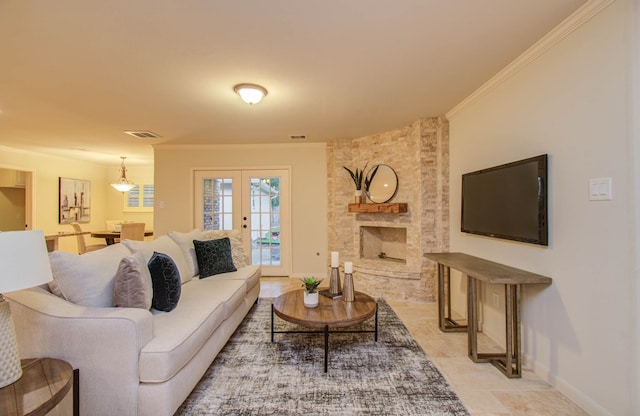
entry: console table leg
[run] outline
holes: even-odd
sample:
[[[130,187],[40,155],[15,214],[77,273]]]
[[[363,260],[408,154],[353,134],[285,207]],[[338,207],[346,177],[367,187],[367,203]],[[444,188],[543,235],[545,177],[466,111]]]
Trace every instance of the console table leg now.
[[[439,326],[442,331],[445,331],[446,326],[445,321],[445,303],[447,303],[445,297],[445,266],[441,264],[438,264],[438,302],[439,322]]]
[[[505,310],[506,343],[505,356],[505,373],[509,378],[520,377],[521,373],[521,350],[520,327],[520,301],[521,285],[505,285],[505,297],[506,301]]]
[[[468,353],[471,360],[475,362],[479,362],[478,353],[477,337],[478,327],[478,317],[477,294],[477,282],[475,278],[471,276],[467,276],[468,289],[467,304],[467,323],[468,345]]]
[[[456,322],[452,317],[451,287],[450,274],[450,267],[438,264],[438,303],[439,325],[441,331],[446,332],[463,332],[467,331],[467,325],[463,325]]]

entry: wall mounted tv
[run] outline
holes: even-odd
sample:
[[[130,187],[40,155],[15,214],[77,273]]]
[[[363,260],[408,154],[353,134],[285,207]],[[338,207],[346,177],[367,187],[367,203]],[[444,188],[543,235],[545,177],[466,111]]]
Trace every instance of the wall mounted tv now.
[[[468,173],[462,175],[462,210],[461,231],[468,233],[548,246],[547,183],[547,154],[538,156]]]

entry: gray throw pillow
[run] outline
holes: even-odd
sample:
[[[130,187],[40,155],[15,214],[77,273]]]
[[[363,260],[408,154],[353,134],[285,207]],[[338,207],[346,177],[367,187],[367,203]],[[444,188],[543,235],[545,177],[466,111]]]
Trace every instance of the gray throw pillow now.
[[[151,309],[153,293],[151,275],[142,253],[137,250],[135,253],[122,259],[120,262],[116,275],[114,287],[114,306],[119,307],[127,307],[140,308],[148,310]]]
[[[181,293],[181,283],[180,274],[176,265],[172,258],[167,255],[162,253],[154,252],[148,264],[148,267],[151,275],[153,290],[152,307],[157,310],[167,312],[171,311],[177,306]]]
[[[195,240],[193,241],[197,259],[200,276],[200,279],[218,274],[229,272],[233,272],[237,270],[233,262],[230,239],[226,237],[221,239],[208,240],[204,241]]]

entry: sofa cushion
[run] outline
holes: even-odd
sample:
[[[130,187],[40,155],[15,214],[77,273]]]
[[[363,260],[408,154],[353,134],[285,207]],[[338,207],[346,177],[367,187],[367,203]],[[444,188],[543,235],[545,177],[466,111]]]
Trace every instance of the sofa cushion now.
[[[166,312],[172,311],[177,305],[181,295],[181,284],[180,275],[175,263],[172,258],[163,253],[154,252],[148,264],[149,271],[150,271],[153,289],[152,305],[154,309]]]
[[[54,251],[49,256],[54,280],[49,283],[50,290],[55,294],[77,305],[96,307],[112,307],[114,303],[114,281],[121,259],[129,255],[129,250],[121,244],[114,244],[101,249],[80,255],[61,251]]]
[[[169,313],[153,311],[154,317],[154,338],[141,350],[139,370],[141,382],[154,382],[159,383],[168,380],[192,359],[212,335],[216,329],[232,312],[233,306],[239,307],[242,301],[237,301],[239,293],[244,294],[245,290],[242,282],[228,280],[220,281],[218,286],[206,281],[217,279],[213,278],[200,280],[193,280],[182,287],[182,300],[174,310]],[[210,283],[203,286],[203,282]]]
[[[168,235],[171,239],[175,241],[181,249],[189,266],[189,270],[192,277],[198,276],[199,272],[193,240],[202,240],[203,230],[195,229],[189,232],[169,232]]]
[[[221,300],[224,305],[224,319],[229,318],[232,314],[243,302],[246,297],[247,290],[246,287],[246,282],[242,280],[226,279],[223,277],[231,273],[226,273],[207,278],[193,281],[195,287],[199,287],[202,292],[208,293],[211,298]]]
[[[125,240],[121,243],[128,247],[132,253],[139,250],[144,256],[147,263],[149,262],[154,252],[163,253],[169,256],[175,263],[179,271],[182,283],[189,281],[193,275],[186,259],[180,247],[168,235],[163,235],[152,241],[143,241]]]
[[[195,248],[198,264],[200,278],[207,277],[223,273],[232,272],[236,271],[231,254],[231,248],[229,238],[203,241],[195,240],[193,242]]]
[[[114,306],[119,307],[127,307],[140,308],[148,310],[151,308],[153,295],[152,282],[150,272],[143,255],[139,251],[133,254],[123,258],[120,262],[116,276],[114,286]]]
[[[257,265],[250,265],[240,268],[238,268],[237,271],[223,274],[215,276],[215,279],[222,280],[237,280],[245,282],[246,286],[247,292],[251,291],[255,286],[260,284],[261,270],[261,266]],[[203,280],[209,280],[210,278]]]
[[[226,237],[230,238],[233,261],[236,268],[241,268],[248,264],[243,245],[242,233],[241,230],[208,230],[203,232],[201,240],[221,239]]]

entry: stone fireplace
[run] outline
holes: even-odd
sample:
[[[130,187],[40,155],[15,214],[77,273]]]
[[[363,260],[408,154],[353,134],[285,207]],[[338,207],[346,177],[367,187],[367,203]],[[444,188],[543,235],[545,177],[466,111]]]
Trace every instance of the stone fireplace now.
[[[403,227],[384,227],[360,226],[360,259],[377,260],[395,262],[406,264],[407,252],[406,248],[407,244],[407,230]]]
[[[333,140],[327,145],[328,179],[329,251],[340,251],[340,262],[353,261],[355,289],[377,297],[418,302],[435,302],[437,295],[436,266],[422,255],[426,252],[448,251],[449,240],[448,219],[448,122],[444,116],[418,120],[409,126],[388,132],[360,138]],[[407,203],[407,212],[348,212],[348,203],[354,203],[354,184],[343,166],[351,168],[363,168],[366,162],[369,168],[377,164],[386,164],[394,169],[398,177],[398,192],[391,202]]]

